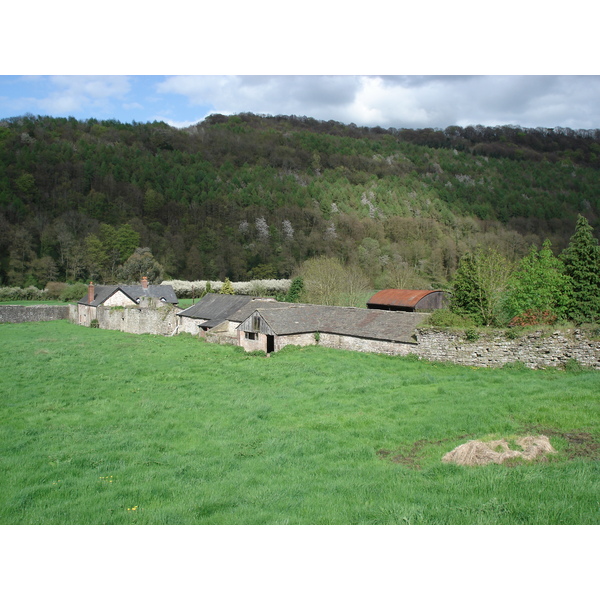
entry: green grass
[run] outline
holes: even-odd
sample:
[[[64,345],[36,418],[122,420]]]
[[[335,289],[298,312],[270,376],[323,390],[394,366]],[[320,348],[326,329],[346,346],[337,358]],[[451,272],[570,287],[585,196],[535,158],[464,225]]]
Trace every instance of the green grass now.
[[[599,524],[600,492],[600,372],[533,371],[524,369],[480,369],[314,347],[286,349],[269,357],[248,356],[239,349],[205,343],[186,335],[170,338],[93,329],[57,322],[0,325],[0,475],[0,524]],[[543,463],[462,467],[441,462],[442,455],[469,439],[513,438],[524,433],[547,433],[558,453]]]

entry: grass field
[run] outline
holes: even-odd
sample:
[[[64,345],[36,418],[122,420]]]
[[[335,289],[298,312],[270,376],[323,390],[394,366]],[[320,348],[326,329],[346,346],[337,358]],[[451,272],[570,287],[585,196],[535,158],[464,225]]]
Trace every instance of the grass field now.
[[[208,344],[186,335],[169,338],[84,328],[62,321],[0,325],[0,379],[3,388],[0,409],[0,524],[600,524],[600,372],[531,371],[517,368],[479,369],[313,347],[285,349],[269,357],[249,355],[237,348]],[[469,439],[510,439],[529,433],[546,433],[558,453],[544,462],[465,467],[440,462],[443,454]]]

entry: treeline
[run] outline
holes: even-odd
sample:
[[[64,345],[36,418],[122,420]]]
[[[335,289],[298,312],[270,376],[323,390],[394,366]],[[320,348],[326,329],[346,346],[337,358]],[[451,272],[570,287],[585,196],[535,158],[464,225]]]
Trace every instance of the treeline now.
[[[87,279],[108,283],[136,277],[146,267],[152,279],[225,280],[291,278],[309,257],[330,256],[361,269],[374,287],[443,286],[451,280],[462,256],[479,246],[493,247],[512,261],[525,255],[532,244],[540,247],[549,238],[556,253],[565,248],[580,213],[597,229],[600,215],[600,132],[475,126],[424,130],[369,128],[301,117],[244,115],[213,115],[193,127],[179,130],[161,122],[143,123],[26,116],[0,120],[0,285],[44,286],[47,281],[79,281]]]
[[[548,239],[539,250],[533,246],[527,255],[517,262],[512,262],[492,249],[481,248],[462,257],[453,282],[450,312],[467,319],[477,325],[523,326],[528,325],[553,324],[557,321],[568,321],[578,323],[600,323],[600,246],[586,218],[579,215],[574,233],[567,247],[557,258],[553,253]],[[432,317],[431,321],[438,324],[458,324],[454,321],[443,323],[449,317],[442,311]]]

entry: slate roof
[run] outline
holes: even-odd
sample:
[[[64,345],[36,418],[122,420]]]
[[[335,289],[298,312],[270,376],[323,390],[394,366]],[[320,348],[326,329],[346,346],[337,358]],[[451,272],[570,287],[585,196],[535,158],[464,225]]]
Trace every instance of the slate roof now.
[[[208,321],[202,325],[208,327],[213,327],[226,320],[234,313],[252,300],[251,296],[208,293],[195,304],[177,314],[179,316],[197,319],[202,319]]]
[[[139,299],[145,297],[157,298],[161,299],[164,298],[167,303],[173,304],[177,304],[178,300],[174,291],[171,285],[149,285],[146,289],[141,285],[94,285],[94,299],[92,303],[88,303],[88,295],[86,294],[78,303],[96,307],[102,304],[117,291],[121,291],[135,302]]]
[[[315,332],[327,333],[373,339],[407,343],[415,343],[414,337],[414,331],[418,324],[426,318],[427,314],[415,313],[392,312],[384,310],[352,308],[329,306],[290,304],[289,305],[267,308],[261,308],[257,311],[271,329],[275,335],[285,335]],[[245,328],[243,322],[239,329]]]

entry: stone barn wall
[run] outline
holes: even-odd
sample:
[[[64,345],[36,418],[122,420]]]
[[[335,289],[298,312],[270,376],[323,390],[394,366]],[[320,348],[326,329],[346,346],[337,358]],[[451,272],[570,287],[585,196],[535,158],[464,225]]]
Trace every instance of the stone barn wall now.
[[[179,332],[177,313],[179,309],[166,305],[157,308],[149,307],[141,307],[137,306],[129,308],[111,307],[95,307],[95,317],[98,321],[98,327],[102,329],[118,330],[129,333],[140,334],[172,335]],[[72,321],[78,324],[89,325],[88,321],[80,323],[77,313]],[[80,305],[84,310],[90,307]]]
[[[366,352],[378,353],[392,355],[405,355],[416,352],[417,345],[415,344],[378,340],[326,333],[320,333],[319,345],[324,347]]]
[[[65,320],[69,319],[71,305],[0,305],[0,323],[16,323],[42,321]]]

